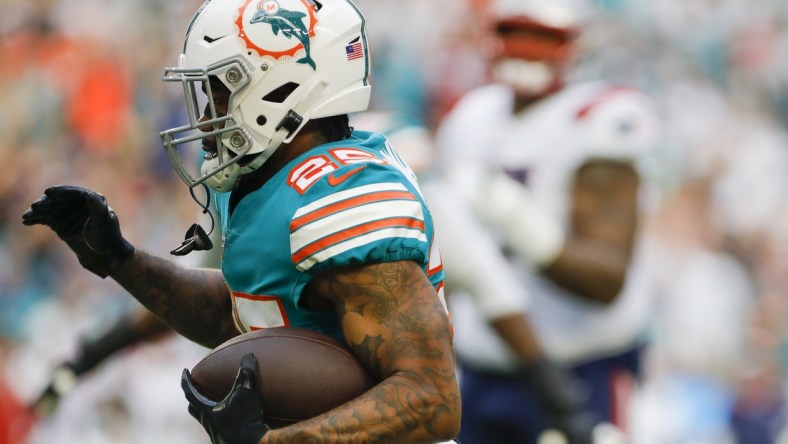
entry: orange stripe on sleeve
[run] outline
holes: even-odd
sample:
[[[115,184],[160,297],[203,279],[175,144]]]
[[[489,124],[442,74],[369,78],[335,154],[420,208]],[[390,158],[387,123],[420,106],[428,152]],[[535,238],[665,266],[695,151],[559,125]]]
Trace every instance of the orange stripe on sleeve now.
[[[337,244],[354,237],[387,228],[404,227],[425,231],[425,224],[423,220],[404,217],[394,217],[366,223],[338,232],[314,242],[306,246],[292,255],[292,259],[293,263],[298,264],[306,258],[332,245]]]
[[[354,207],[365,204],[388,200],[417,200],[415,196],[411,193],[406,191],[386,191],[384,192],[377,192],[355,197],[331,204],[306,214],[291,221],[290,226],[290,231],[293,232],[302,227],[314,221],[335,213]]]

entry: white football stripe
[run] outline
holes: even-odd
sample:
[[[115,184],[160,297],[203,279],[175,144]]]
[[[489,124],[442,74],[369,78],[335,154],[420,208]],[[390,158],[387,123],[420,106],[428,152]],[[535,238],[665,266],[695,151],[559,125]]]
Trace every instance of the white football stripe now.
[[[294,253],[309,244],[332,234],[366,223],[388,218],[399,217],[408,217],[424,221],[424,217],[421,204],[417,201],[401,200],[387,200],[349,208],[317,220],[299,228],[291,234],[291,253]]]
[[[293,216],[294,219],[331,204],[354,197],[381,191],[407,191],[407,189],[403,184],[394,182],[388,183],[381,183],[362,186],[337,192],[325,197],[319,199],[298,209]]]
[[[322,250],[300,262],[296,267],[301,271],[306,271],[316,264],[337,255],[357,247],[376,241],[389,238],[406,238],[417,239],[422,242],[427,242],[425,234],[420,230],[411,229],[402,227],[390,228],[377,231],[361,236],[355,237],[334,245],[324,250]]]

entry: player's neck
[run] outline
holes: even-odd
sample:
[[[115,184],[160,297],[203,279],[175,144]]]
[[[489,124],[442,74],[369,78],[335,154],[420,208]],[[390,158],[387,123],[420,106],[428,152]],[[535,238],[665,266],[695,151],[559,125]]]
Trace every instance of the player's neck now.
[[[514,114],[518,114],[537,103],[559,91],[563,88],[563,82],[557,81],[548,88],[540,92],[528,93],[520,91],[515,93],[512,112]]]
[[[546,96],[542,95],[517,95],[514,100],[512,108],[512,113],[516,115],[524,111],[543,99]]]
[[[272,177],[283,168],[291,161],[307,151],[321,144],[326,143],[325,137],[318,131],[313,130],[307,125],[293,139],[290,143],[282,144],[258,170],[241,176],[238,181],[232,193],[230,201],[230,211],[232,212],[237,204],[242,198],[263,186]]]

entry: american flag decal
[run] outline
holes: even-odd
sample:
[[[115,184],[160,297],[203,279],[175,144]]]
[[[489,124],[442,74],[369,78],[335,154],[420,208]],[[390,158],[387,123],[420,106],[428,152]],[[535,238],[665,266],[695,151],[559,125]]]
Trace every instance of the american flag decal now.
[[[346,46],[346,55],[348,61],[357,59],[363,57],[363,49],[362,44],[359,40],[358,42],[352,43]]]

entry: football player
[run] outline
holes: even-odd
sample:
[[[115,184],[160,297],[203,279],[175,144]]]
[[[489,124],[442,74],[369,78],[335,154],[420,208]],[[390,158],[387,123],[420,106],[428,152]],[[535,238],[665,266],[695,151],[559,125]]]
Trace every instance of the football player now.
[[[490,307],[508,307],[512,320],[518,308],[526,314],[547,359],[569,369],[586,408],[594,413],[596,424],[611,423],[625,429],[628,393],[639,366],[639,353],[649,307],[637,237],[643,187],[638,160],[655,141],[658,125],[650,100],[640,92],[599,82],[569,83],[566,79],[573,45],[581,30],[583,14],[576,1],[503,0],[493,5],[491,75],[495,82],[467,93],[444,120],[437,134],[438,162],[452,189],[460,191],[508,259],[508,266],[519,272],[520,306],[497,297],[485,305],[467,292],[453,291],[449,299],[454,323],[463,397],[462,443],[534,443],[555,418],[539,406],[543,395],[525,382],[533,371],[490,320]],[[448,241],[443,240],[447,272],[452,273]],[[622,437],[608,426],[597,430],[610,430],[613,439]]]
[[[187,370],[181,380],[191,414],[198,419],[215,443],[346,442],[434,443],[449,440],[458,433],[460,404],[449,320],[442,294],[443,273],[434,238],[435,228],[412,173],[381,134],[352,130],[347,114],[364,110],[368,105],[370,57],[363,16],[350,0],[209,0],[202,5],[188,26],[184,48],[176,67],[165,69],[164,81],[179,83],[185,93],[190,122],[162,133],[162,141],[175,169],[194,194],[194,187],[207,186],[220,218],[222,241],[222,270],[188,268],[134,246],[122,236],[118,218],[101,194],[74,186],[53,186],[22,216],[25,225],[47,224],[75,252],[82,266],[100,276],[113,278],[173,330],[198,343],[212,348],[239,334],[261,328],[288,326],[312,329],[345,341],[379,383],[365,394],[316,418],[279,429],[269,429],[258,399],[249,392],[257,366],[245,359],[233,391],[221,402],[210,401],[196,389]],[[209,247],[208,235],[195,224],[175,255]],[[206,152],[197,172],[191,168],[195,160],[187,154],[196,145]]]
[[[565,370],[546,357],[526,314],[526,289],[519,283],[517,275],[487,228],[482,225],[465,200],[444,178],[433,156],[435,149],[432,137],[428,130],[412,118],[399,112],[375,111],[353,115],[353,122],[367,128],[375,128],[385,134],[420,178],[420,184],[436,224],[441,228],[438,234],[446,279],[446,296],[451,306],[451,294],[460,293],[471,299],[477,311],[512,353],[517,365],[521,383],[537,394],[538,406],[544,413],[551,431],[559,432],[574,444],[591,443],[598,422],[584,406],[582,393],[577,390]]]

